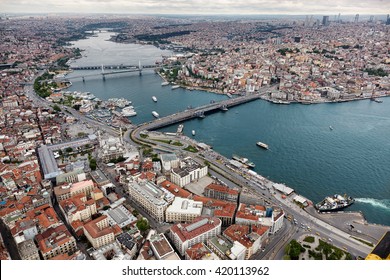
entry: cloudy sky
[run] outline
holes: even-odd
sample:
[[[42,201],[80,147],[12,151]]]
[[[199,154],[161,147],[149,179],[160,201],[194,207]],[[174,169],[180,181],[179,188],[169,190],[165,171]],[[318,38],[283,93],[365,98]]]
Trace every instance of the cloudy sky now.
[[[314,0],[291,0],[287,1],[283,0],[0,0],[0,13],[13,13],[17,12],[44,13],[76,12],[79,13],[111,13],[152,14],[300,14],[328,14],[332,15],[340,13],[343,14],[384,14],[390,12],[390,0],[324,0],[320,1]]]

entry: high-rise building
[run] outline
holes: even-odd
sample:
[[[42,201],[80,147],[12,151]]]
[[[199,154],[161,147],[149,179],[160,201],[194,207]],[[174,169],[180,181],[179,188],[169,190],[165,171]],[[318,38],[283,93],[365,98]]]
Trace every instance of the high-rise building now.
[[[386,25],[390,25],[390,16],[388,13],[387,16]]]
[[[322,23],[323,26],[328,26],[329,24],[329,16],[323,16]]]
[[[354,22],[357,23],[358,23],[359,19],[359,14],[357,14],[356,13]]]

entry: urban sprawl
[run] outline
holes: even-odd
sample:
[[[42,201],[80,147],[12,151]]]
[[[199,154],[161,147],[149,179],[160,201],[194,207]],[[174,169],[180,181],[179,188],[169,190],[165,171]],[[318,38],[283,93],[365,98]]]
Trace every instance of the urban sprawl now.
[[[135,126],[128,117],[116,109],[131,105],[127,99],[98,100],[89,93],[71,92],[66,75],[71,71],[70,62],[82,56],[83,50],[70,47],[69,43],[108,29],[115,33],[110,40],[120,43],[152,44],[162,49],[171,49],[173,54],[156,62],[156,72],[171,85],[229,95],[233,99],[237,96],[259,94],[261,98],[278,104],[337,102],[371,99],[380,102],[378,98],[390,95],[390,17],[379,20],[343,20],[326,16],[319,18],[257,20],[253,19],[210,20],[199,17],[173,18],[134,16],[123,17],[77,16],[17,16],[0,18],[0,210],[2,242],[1,259],[53,259],[62,260],[93,259],[146,260],[165,259],[213,260],[276,259],[283,250],[283,259],[327,259],[386,258],[374,246],[389,238],[388,227],[383,226],[378,237],[364,232],[365,222],[340,228],[315,210],[312,202],[284,184],[274,183],[251,170],[243,163],[223,157],[206,144],[197,142],[182,134],[182,127],[175,133],[166,134],[143,129],[143,125]],[[339,244],[332,244],[332,239],[314,226],[321,226],[336,235]],[[296,240],[292,237],[299,232],[303,234]]]

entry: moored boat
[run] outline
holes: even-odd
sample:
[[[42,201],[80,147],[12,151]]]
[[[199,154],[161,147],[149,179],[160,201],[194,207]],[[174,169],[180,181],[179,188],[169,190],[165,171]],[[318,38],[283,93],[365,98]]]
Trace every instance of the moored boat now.
[[[238,155],[233,154],[232,158],[235,160],[236,160],[241,163],[248,167],[254,168],[255,166],[255,164],[254,163],[249,161],[248,158],[238,156]]]
[[[326,212],[337,211],[341,209],[345,208],[349,206],[355,202],[355,199],[350,196],[346,196],[346,195],[342,196],[338,194],[334,194],[336,195],[326,197],[320,202],[315,205],[316,209],[320,212]]]

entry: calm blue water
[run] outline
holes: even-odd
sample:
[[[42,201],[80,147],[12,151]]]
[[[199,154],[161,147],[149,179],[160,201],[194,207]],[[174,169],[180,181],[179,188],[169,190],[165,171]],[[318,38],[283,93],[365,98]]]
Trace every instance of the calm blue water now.
[[[190,136],[192,130],[196,130],[196,139],[213,146],[214,150],[229,158],[233,153],[247,157],[256,164],[255,171],[277,182],[283,182],[314,202],[322,200],[325,196],[337,193],[350,195],[356,198],[356,203],[348,209],[362,211],[369,222],[390,225],[390,97],[380,104],[369,101],[361,101],[337,104],[299,105],[277,105],[260,100],[208,116],[204,119],[194,119],[185,123],[184,133]],[[99,77],[88,77],[84,83],[80,80],[74,80],[70,90],[89,91],[102,99],[113,97],[124,97],[132,101],[138,115],[130,119],[136,124],[154,119],[150,112],[156,111],[163,116],[185,109],[189,106],[197,106],[227,98],[226,97],[210,93],[180,89],[174,90],[161,86],[162,79],[150,70],[140,77],[136,74],[124,74],[108,77],[105,82]],[[76,62],[77,65],[98,65],[103,50],[105,63],[117,63],[122,60],[125,53],[128,63],[138,63],[138,57],[148,58],[143,64],[152,63],[167,53],[150,46],[122,45],[103,40],[107,34],[100,34],[100,36],[76,42],[76,46],[86,50],[87,57]],[[271,148],[267,151],[255,146],[257,141],[267,143]],[[166,131],[176,131],[177,125],[162,129]],[[150,97],[154,95],[159,99],[156,104]],[[90,41],[95,47],[91,50],[87,49]],[[80,75],[79,71],[71,75]],[[330,124],[334,129],[330,130]]]

